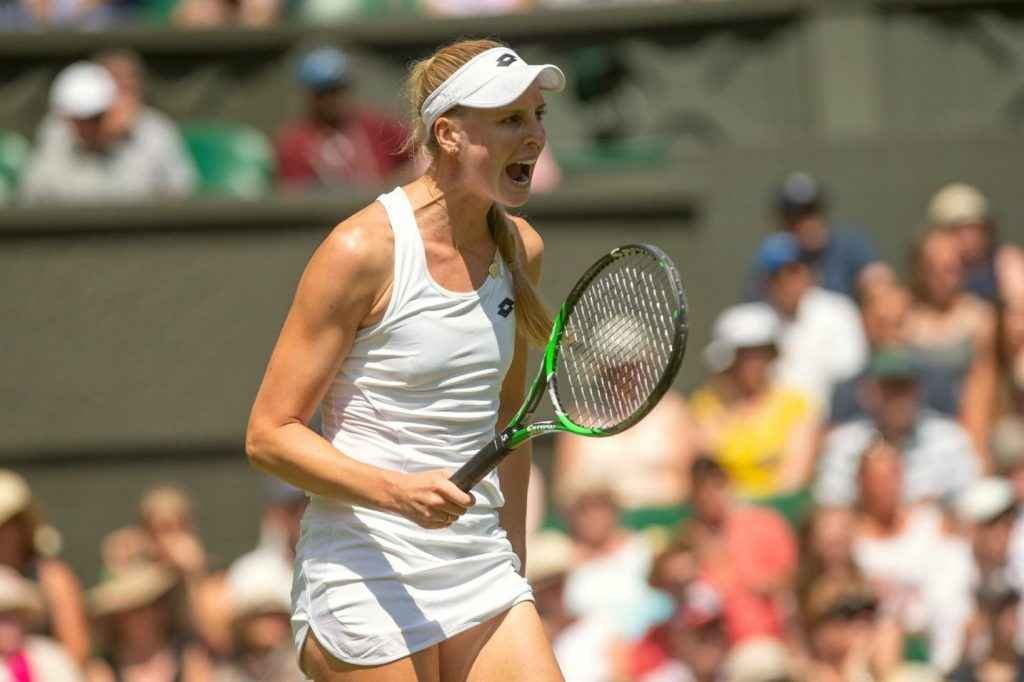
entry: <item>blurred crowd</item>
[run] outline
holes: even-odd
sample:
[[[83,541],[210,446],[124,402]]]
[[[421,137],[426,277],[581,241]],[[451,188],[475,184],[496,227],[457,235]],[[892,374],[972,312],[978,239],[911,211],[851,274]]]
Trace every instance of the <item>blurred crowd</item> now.
[[[289,22],[342,22],[367,17],[414,15],[467,17],[525,13],[539,10],[624,5],[661,4],[686,0],[0,0],[0,30],[19,31],[53,28],[80,30],[96,30],[120,26],[153,23],[189,28],[234,27],[267,27]]]
[[[738,301],[718,314],[702,354],[706,378],[689,396],[670,392],[650,415],[629,431],[606,439],[560,438],[549,474],[534,470],[527,569],[541,616],[569,682],[854,682],[1023,680],[1024,496],[1024,252],[1000,238],[994,210],[981,190],[959,181],[936,190],[904,268],[881,259],[858,224],[834,217],[820,180],[799,171],[783,179],[775,193],[777,228],[761,238]],[[107,534],[101,546],[102,576],[88,591],[59,556],[59,533],[46,524],[25,480],[3,471],[0,482],[0,680],[298,681],[288,623],[292,554],[306,497],[283,483],[268,484],[259,545],[222,571],[210,566],[187,492],[169,485],[144,492],[134,521]],[[324,52],[304,76],[311,83],[343,71]],[[93,79],[109,78],[92,65],[74,66]],[[281,135],[304,136],[299,125]]]

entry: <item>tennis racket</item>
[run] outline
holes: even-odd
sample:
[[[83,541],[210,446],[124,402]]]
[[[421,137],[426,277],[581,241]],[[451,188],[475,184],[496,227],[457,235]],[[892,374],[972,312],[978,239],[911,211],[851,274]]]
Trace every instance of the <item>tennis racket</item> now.
[[[620,433],[642,419],[658,402],[676,377],[684,355],[688,333],[686,296],[676,267],[663,251],[651,245],[637,244],[618,247],[593,264],[578,281],[556,315],[540,368],[523,404],[506,428],[452,475],[451,481],[467,493],[514,448],[541,434],[560,431],[591,437],[602,437]],[[555,420],[530,421],[546,389],[554,408]]]

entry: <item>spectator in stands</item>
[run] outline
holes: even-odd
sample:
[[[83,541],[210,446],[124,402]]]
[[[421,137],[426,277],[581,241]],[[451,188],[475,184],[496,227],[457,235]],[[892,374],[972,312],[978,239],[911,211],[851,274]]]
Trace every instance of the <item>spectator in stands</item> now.
[[[49,638],[31,634],[33,625],[44,618],[45,614],[42,597],[34,585],[8,566],[0,566],[0,680],[15,682],[79,682],[83,679],[78,666],[57,642]]]
[[[902,652],[902,633],[898,625],[879,611],[878,599],[868,584],[860,580],[850,580],[828,575],[814,581],[802,602],[802,618],[807,636],[809,660],[808,678],[817,682],[845,682],[855,680],[888,679],[887,675],[898,665]]]
[[[299,63],[297,75],[299,83],[306,90],[308,101],[307,113],[302,119],[286,123],[277,133],[275,142],[280,185],[289,189],[333,188],[393,182],[409,171],[410,156],[404,149],[408,134],[404,126],[397,120],[359,104],[354,93],[355,80],[350,60],[346,54],[332,47],[322,47],[305,54]]]
[[[908,290],[899,284],[876,286],[860,298],[860,307],[863,326],[872,356],[884,351],[906,346],[906,324],[913,298]],[[918,379],[922,405],[946,416],[956,417],[959,412],[959,402],[954,390],[954,377],[945,367],[929,364],[924,357],[916,357],[915,361],[919,370]],[[837,385],[832,393],[829,420],[832,425],[868,416],[870,411],[865,399],[864,383],[868,378],[871,363],[867,362],[857,375]]]
[[[997,424],[992,436],[992,447],[997,473],[1008,480],[1013,486],[1018,504],[1024,509],[1024,419],[1014,415],[1003,419]]]
[[[1024,656],[1018,652],[1016,645],[1020,628],[1020,593],[1005,584],[980,590],[976,596],[977,606],[975,617],[969,629],[972,645],[966,647],[966,659],[946,678],[950,682],[982,682],[988,680],[1004,680],[1017,682],[1024,677]]]
[[[782,386],[772,378],[772,365],[777,355],[779,319],[771,308],[763,303],[750,303],[731,307],[720,314],[712,327],[712,339],[705,351],[705,361],[714,373],[708,382],[692,395],[690,405],[699,447],[710,454],[728,473],[739,494],[750,497],[772,495],[799,489],[807,483],[812,472],[814,452],[814,435],[817,413],[810,402],[802,393]]]
[[[195,170],[179,134],[169,121],[147,108],[140,109],[133,122],[124,103],[134,96],[129,92],[119,93],[117,81],[105,67],[92,62],[77,62],[63,70],[55,80],[51,92],[52,115],[40,126],[36,145],[19,188],[21,199],[27,203],[62,201],[119,201],[182,197],[191,193],[195,180]]]
[[[729,650],[729,640],[726,633],[721,596],[709,585],[700,581],[690,585],[677,611],[665,626],[665,638],[666,654],[657,666],[636,676],[637,682],[716,682],[722,679],[724,663]]]
[[[625,646],[613,627],[599,614],[584,615],[568,607],[565,597],[566,580],[574,564],[574,547],[572,541],[557,531],[541,531],[529,537],[527,548],[528,558],[526,576],[532,587],[537,610],[567,682],[611,682],[622,679]]]
[[[556,441],[555,482],[570,481],[577,477],[602,477],[613,485],[618,498],[629,508],[678,505],[686,498],[688,484],[686,469],[693,455],[693,432],[685,399],[674,391],[669,391],[647,417],[627,431],[607,438],[586,439],[560,434]],[[630,453],[631,467],[622,467],[623,453]]]
[[[0,4],[0,32],[7,30],[22,30],[46,28],[67,28],[93,30],[106,28],[118,18],[118,3],[112,0],[9,0]]]
[[[995,222],[990,212],[988,200],[976,187],[960,182],[946,184],[935,194],[928,205],[928,219],[933,227],[948,230],[956,239],[964,270],[964,290],[992,304],[1018,308],[1024,305],[1024,253],[1015,245],[999,242]]]
[[[258,556],[250,555],[246,561],[236,561],[229,570],[226,579],[235,640],[234,653],[230,661],[219,667],[215,677],[216,682],[303,682],[305,676],[300,672],[291,639],[290,618],[291,605],[290,590],[292,575],[291,566],[280,561],[269,552]]]
[[[913,353],[904,347],[878,352],[872,359],[867,376],[861,385],[869,416],[839,425],[828,433],[822,446],[814,489],[814,497],[818,504],[829,506],[850,506],[856,501],[857,474],[862,456],[876,439],[883,439],[893,446],[903,459],[905,478],[904,498],[907,502],[934,501],[966,489],[984,467],[966,431],[955,421],[921,406],[920,367]]]
[[[795,537],[784,519],[770,508],[742,505],[735,500],[725,470],[711,458],[697,458],[691,468],[693,517],[686,523],[684,532],[692,539],[699,565],[700,575],[723,596],[725,624],[731,641],[737,642],[755,636],[782,637],[785,629],[786,609],[797,566],[797,546]]]
[[[87,678],[90,682],[113,682],[117,680],[144,679],[148,682],[209,682],[212,671],[210,662],[203,649],[189,639],[187,628],[176,622],[175,588],[179,583],[178,577],[164,566],[157,564],[138,564],[112,576],[90,591],[90,607],[100,627],[103,657],[90,663]]]
[[[908,342],[932,365],[945,368],[954,377],[961,421],[972,437],[976,449],[988,460],[988,436],[994,420],[998,377],[996,335],[996,317],[990,305],[964,290],[964,274],[958,241],[949,231],[931,230],[919,239],[912,253],[915,302],[907,322]]]
[[[623,638],[638,638],[659,616],[665,600],[646,584],[653,558],[653,550],[647,539],[628,530],[620,522],[620,506],[610,485],[603,479],[577,478],[571,485],[562,487],[561,509],[574,545],[574,565],[568,576],[565,589],[566,605],[573,613],[582,617],[598,617],[613,625]]]
[[[853,560],[852,552],[853,532],[853,516],[850,509],[839,507],[818,507],[808,517],[801,533],[799,572],[797,583],[797,596],[800,601],[804,600],[814,582],[823,579],[847,582],[860,580],[860,574]]]
[[[174,10],[172,16],[173,23],[190,28],[207,28],[231,25],[250,27],[265,27],[274,24],[282,17],[286,3],[281,0],[181,0]]]
[[[805,172],[793,172],[785,178],[777,192],[776,203],[781,230],[793,236],[798,244],[799,260],[807,264],[822,288],[854,298],[875,285],[889,282],[894,279],[892,269],[880,259],[864,235],[863,230],[838,224],[828,218],[826,198],[818,180]],[[766,295],[765,274],[758,265],[752,275],[753,287],[751,293],[754,299]]]
[[[802,391],[826,409],[833,390],[838,384],[853,377],[865,363],[867,358],[866,340],[858,311],[849,298],[817,286],[814,270],[802,260],[797,240],[789,233],[778,233],[765,237],[758,251],[758,266],[765,279],[767,299],[781,319],[779,347],[780,352],[776,370],[781,381]]]
[[[971,613],[970,585],[972,573],[970,551],[963,539],[949,532],[942,511],[931,505],[923,504],[911,507],[903,501],[903,456],[885,440],[876,440],[860,460],[859,493],[853,550],[854,562],[879,595],[883,611],[898,622],[906,635],[924,649],[930,663],[941,670],[949,670],[956,664],[962,652],[964,626]]]
[[[1002,478],[990,477],[976,482],[958,498],[956,504],[959,518],[965,526],[973,551],[977,589],[983,590],[1000,589],[1006,586],[1019,590],[1024,576],[1021,572],[1022,562],[1020,540],[1020,524],[1017,501],[1014,489],[1010,482]]]
[[[42,523],[39,509],[25,480],[15,472],[0,469],[0,566],[9,567],[36,585],[42,597],[45,612],[41,632],[55,638],[79,665],[84,663],[90,651],[90,639],[84,598],[79,581],[68,565],[56,557],[60,547],[60,537],[56,530]]]

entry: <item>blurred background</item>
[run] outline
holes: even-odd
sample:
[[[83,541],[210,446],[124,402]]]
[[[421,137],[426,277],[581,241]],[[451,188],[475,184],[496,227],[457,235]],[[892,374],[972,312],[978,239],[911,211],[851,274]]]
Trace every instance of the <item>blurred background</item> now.
[[[0,318],[6,322],[0,380],[0,680],[297,680],[286,621],[291,550],[305,498],[251,470],[242,449],[247,413],[303,265],[334,224],[423,168],[400,149],[409,124],[401,92],[409,63],[462,36],[489,36],[511,43],[528,61],[560,64],[570,80],[565,93],[548,95],[548,148],[534,176],[534,196],[522,211],[546,239],[544,298],[557,304],[589,262],[616,245],[637,240],[659,244],[677,261],[690,296],[690,348],[675,391],[634,431],[603,441],[537,441],[529,577],[569,681],[1023,679],[1020,592],[1024,587],[1024,331],[1024,214],[1024,4],[988,0],[0,0]]]

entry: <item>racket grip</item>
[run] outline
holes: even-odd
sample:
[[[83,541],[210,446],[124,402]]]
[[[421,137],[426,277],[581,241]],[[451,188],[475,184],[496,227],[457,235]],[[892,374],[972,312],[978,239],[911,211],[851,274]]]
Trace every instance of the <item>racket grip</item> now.
[[[450,480],[462,490],[467,493],[489,473],[511,450],[507,447],[508,437],[502,433],[497,436],[454,473]]]

